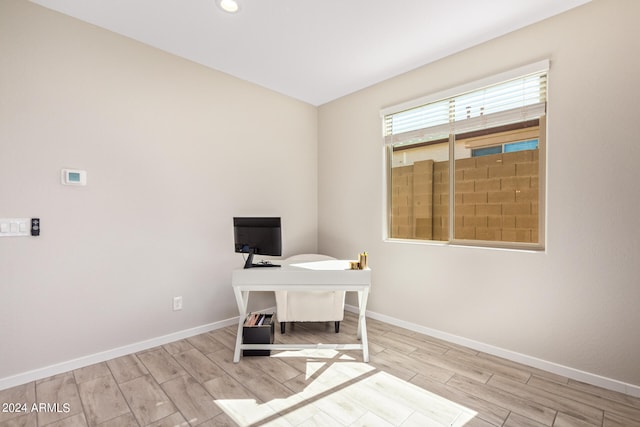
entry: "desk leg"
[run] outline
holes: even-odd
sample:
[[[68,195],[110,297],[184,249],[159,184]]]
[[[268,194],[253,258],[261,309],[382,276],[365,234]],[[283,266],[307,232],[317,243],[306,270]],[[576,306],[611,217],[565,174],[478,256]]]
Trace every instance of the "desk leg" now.
[[[362,347],[363,353],[363,362],[369,362],[369,358],[368,343],[366,325],[366,308],[368,296],[368,289],[364,289],[366,290],[358,291],[359,313],[357,332],[357,338],[361,340]]]
[[[237,364],[240,360],[241,349],[243,329],[244,322],[247,316],[247,312],[249,295],[249,291],[241,291],[234,288],[234,292],[240,315],[239,318],[238,329],[237,334],[233,360]]]

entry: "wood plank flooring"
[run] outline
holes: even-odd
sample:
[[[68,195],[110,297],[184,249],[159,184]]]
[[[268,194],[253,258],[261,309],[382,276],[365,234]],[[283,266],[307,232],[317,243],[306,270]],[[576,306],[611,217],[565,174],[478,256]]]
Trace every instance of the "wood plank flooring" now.
[[[12,388],[0,392],[0,426],[48,426],[52,427],[91,426],[326,426],[365,426],[568,427],[640,427],[640,399],[585,384],[377,321],[368,319],[371,361],[363,364],[361,353],[356,351],[312,350],[273,353],[272,357],[245,357],[236,365],[232,361],[236,327],[229,327]],[[286,335],[280,335],[276,326],[276,342],[355,342],[356,317],[347,312],[339,334],[333,333],[333,323],[288,324]]]

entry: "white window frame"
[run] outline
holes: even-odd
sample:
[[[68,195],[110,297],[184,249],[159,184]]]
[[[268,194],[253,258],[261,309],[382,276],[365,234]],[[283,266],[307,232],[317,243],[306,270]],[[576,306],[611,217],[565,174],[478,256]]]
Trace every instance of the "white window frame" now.
[[[449,241],[396,238],[390,237],[391,205],[391,167],[393,143],[393,137],[385,136],[385,116],[408,110],[490,86],[531,74],[542,72],[547,72],[547,83],[548,85],[550,60],[544,60],[513,69],[471,82],[402,103],[384,108],[379,112],[382,122],[383,156],[384,171],[383,176],[383,240],[387,242],[394,242],[418,244],[453,245],[540,251],[545,249],[546,235],[546,167],[547,157],[546,153],[547,115],[543,115],[540,119],[539,156],[539,170],[538,243],[491,241],[455,239],[454,227],[455,223],[454,209],[455,187],[455,169],[454,144],[449,139],[449,162],[453,167],[449,167],[450,178],[449,225]],[[549,97],[547,90],[547,106]]]

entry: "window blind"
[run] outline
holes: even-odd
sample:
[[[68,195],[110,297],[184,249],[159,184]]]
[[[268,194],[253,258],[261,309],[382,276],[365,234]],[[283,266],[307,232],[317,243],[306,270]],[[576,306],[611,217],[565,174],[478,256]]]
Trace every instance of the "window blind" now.
[[[548,61],[539,63],[493,77],[494,81],[486,80],[446,91],[455,95],[443,97],[432,96],[423,102],[415,101],[415,105],[408,104],[383,110],[385,144],[400,145],[407,145],[440,139],[451,134],[481,130],[538,118],[546,113],[546,104]]]

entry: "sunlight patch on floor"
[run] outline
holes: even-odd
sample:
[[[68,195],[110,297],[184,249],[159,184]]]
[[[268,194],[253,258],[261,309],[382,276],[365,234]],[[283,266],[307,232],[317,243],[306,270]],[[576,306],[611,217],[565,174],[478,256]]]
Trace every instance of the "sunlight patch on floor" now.
[[[273,357],[304,357],[308,358],[303,390],[281,399],[274,399],[265,403],[258,403],[254,400],[244,399],[220,399],[215,402],[235,421],[242,426],[257,425],[279,426],[318,425],[354,426],[361,425],[392,426],[441,426],[462,427],[477,414],[465,407],[373,367],[369,364],[356,361],[333,350],[305,350],[280,353]]]

